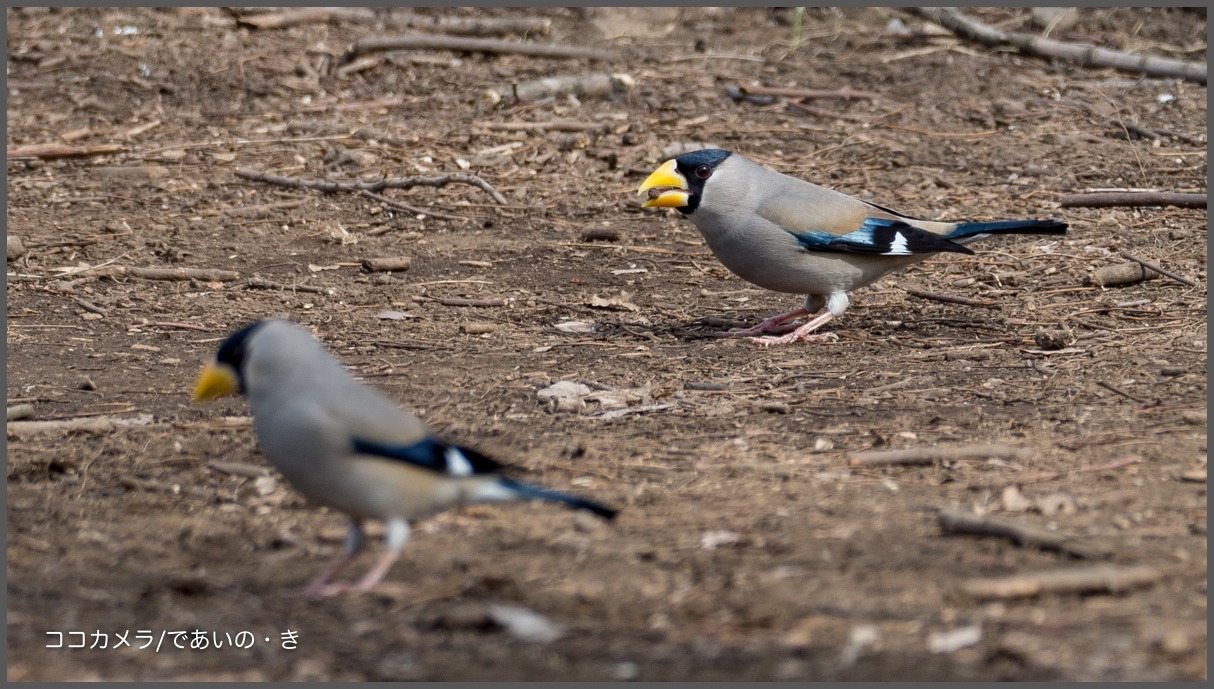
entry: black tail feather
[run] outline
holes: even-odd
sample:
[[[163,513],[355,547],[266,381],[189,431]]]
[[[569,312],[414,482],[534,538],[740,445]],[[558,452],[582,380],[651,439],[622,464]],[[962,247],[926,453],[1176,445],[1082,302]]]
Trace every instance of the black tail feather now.
[[[594,501],[576,496],[519,482],[502,476],[500,480],[501,485],[515,491],[522,497],[560,503],[574,509],[584,509],[608,520],[613,520],[620,510],[605,506]]]
[[[988,234],[1037,234],[1060,235],[1065,234],[1068,228],[1067,223],[1051,219],[1049,220],[1024,220],[985,222],[976,222],[958,223],[954,229],[946,236],[951,239],[960,239],[977,235]]]

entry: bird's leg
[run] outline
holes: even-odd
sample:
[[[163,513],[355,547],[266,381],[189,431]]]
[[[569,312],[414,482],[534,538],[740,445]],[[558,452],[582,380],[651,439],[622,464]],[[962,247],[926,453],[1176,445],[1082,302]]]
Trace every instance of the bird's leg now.
[[[791,311],[770,317],[758,324],[747,328],[737,328],[722,332],[717,334],[726,337],[741,337],[785,332],[794,326],[786,325],[786,322],[809,314],[803,306]]]
[[[390,568],[395,563],[408,540],[410,533],[409,523],[403,519],[395,518],[387,521],[386,550],[379,560],[352,589],[359,591],[367,591],[380,583]]]
[[[835,317],[845,312],[849,305],[849,298],[845,291],[838,291],[825,295],[809,295],[806,299],[804,309],[812,314],[825,306],[826,310],[791,332],[777,337],[757,337],[747,338],[752,342],[765,346],[791,343],[796,341],[817,342],[837,340],[838,336],[833,333],[817,334],[810,334]]]
[[[833,333],[810,334],[815,330],[832,319],[833,315],[830,311],[826,311],[787,334],[780,336],[748,337],[751,342],[765,346],[786,344],[797,341],[818,342],[838,340],[838,336]]]
[[[348,589],[348,585],[340,584],[329,584],[330,579],[351,562],[365,545],[365,537],[361,520],[351,517],[344,552],[328,566],[321,571],[302,591],[302,595],[331,595],[342,592]]]

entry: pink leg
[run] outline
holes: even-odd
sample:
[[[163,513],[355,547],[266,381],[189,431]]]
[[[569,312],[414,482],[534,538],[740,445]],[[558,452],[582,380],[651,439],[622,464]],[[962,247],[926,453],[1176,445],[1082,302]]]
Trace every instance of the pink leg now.
[[[325,596],[343,592],[348,589],[348,585],[342,584],[329,584],[330,579],[339,572],[353,560],[365,545],[365,538],[360,521],[351,518],[350,522],[345,552],[324,569],[301,591],[301,595],[309,596],[320,595]]]
[[[386,574],[399,557],[408,539],[410,531],[408,523],[402,519],[390,519],[387,524],[388,528],[386,550],[379,560],[352,589],[358,591],[367,591],[380,583]]]
[[[814,342],[819,342],[839,339],[834,333],[810,334],[815,330],[831,320],[833,316],[830,311],[826,311],[799,327],[791,333],[776,337],[755,337],[747,338],[752,342],[765,346],[785,344],[797,341]]]
[[[777,333],[785,332],[792,327],[784,324],[785,322],[808,314],[804,307],[800,307],[791,311],[773,316],[752,327],[746,328],[737,328],[718,334],[725,337],[745,337],[776,332]]]
[[[308,596],[325,596],[343,592],[345,585],[338,584],[330,584],[329,580],[354,559],[354,554],[345,553],[323,570],[301,591],[301,595]]]

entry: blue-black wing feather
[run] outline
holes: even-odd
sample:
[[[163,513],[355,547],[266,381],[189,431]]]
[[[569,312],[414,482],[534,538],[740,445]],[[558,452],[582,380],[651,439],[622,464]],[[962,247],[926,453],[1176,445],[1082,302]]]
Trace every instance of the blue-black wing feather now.
[[[503,465],[491,458],[471,448],[455,446],[433,438],[427,438],[409,445],[391,445],[355,438],[352,442],[354,451],[364,454],[403,462],[441,473],[455,475],[496,473]],[[453,458],[451,450],[458,452],[458,457]],[[459,462],[460,457],[466,461],[466,465]]]
[[[923,253],[952,252],[970,254],[974,251],[943,236],[932,233],[897,219],[867,218],[858,230],[842,235],[834,235],[824,231],[791,232],[806,250],[887,255],[907,255]]]

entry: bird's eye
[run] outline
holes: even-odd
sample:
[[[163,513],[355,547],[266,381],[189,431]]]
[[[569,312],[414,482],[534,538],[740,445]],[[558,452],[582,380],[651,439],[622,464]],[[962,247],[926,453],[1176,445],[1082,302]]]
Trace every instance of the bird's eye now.
[[[704,180],[710,177],[713,171],[711,167],[707,165],[699,165],[695,170],[695,174],[699,179]]]

